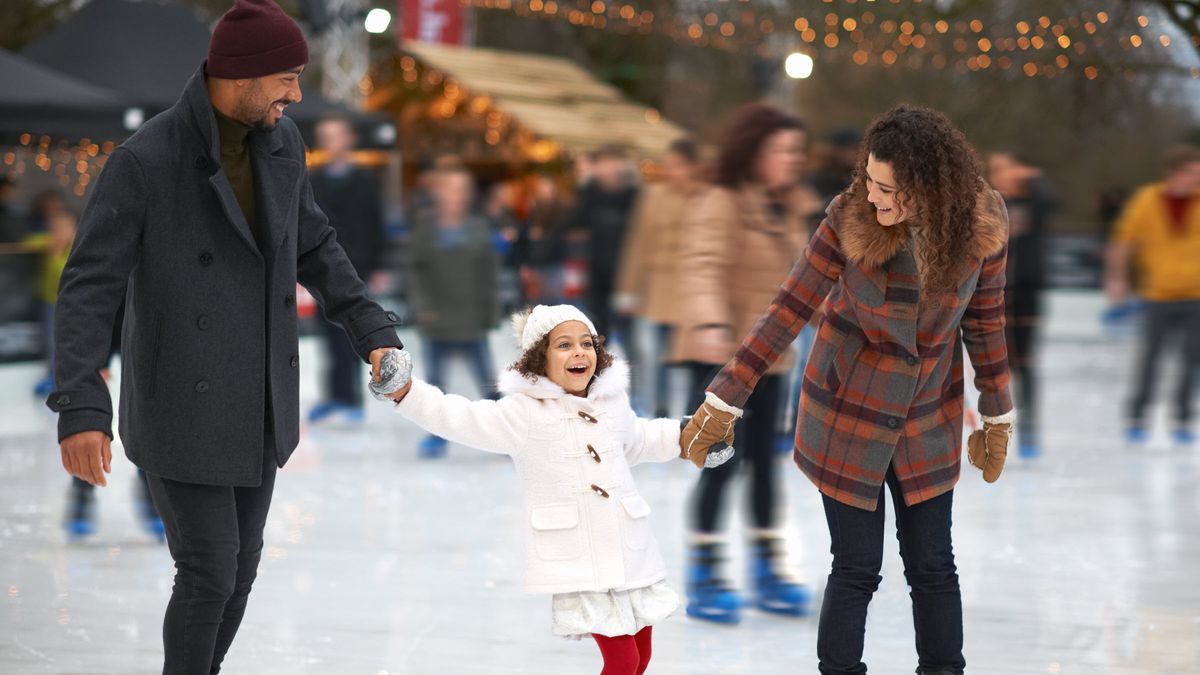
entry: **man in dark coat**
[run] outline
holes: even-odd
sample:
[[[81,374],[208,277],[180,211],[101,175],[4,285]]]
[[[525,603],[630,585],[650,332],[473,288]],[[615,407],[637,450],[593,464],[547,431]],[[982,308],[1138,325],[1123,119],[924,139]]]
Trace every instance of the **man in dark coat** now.
[[[215,26],[207,59],[187,85],[178,104],[148,122],[109,157],[80,222],[77,239],[60,284],[56,325],[56,385],[47,403],[58,415],[63,466],[77,477],[102,486],[111,461],[112,402],[99,372],[108,358],[114,316],[125,299],[120,431],[128,459],[146,472],[178,572],[164,620],[165,673],[216,674],[241,621],[263,548],[263,532],[276,474],[298,444],[299,367],[295,286],[302,282],[352,339],[357,353],[377,370],[387,350],[402,347],[394,330],[398,318],[367,299],[366,289],[314,201],[305,168],[305,149],[295,125],[282,115],[285,107],[301,100],[298,77],[309,57],[302,31],[272,0],[238,0]]]
[[[593,178],[580,188],[575,212],[572,219],[572,227],[587,237],[589,254],[588,279],[588,304],[591,317],[600,333],[612,340],[610,328],[616,328],[622,340],[632,344],[628,330],[629,322],[615,312],[611,302],[625,236],[638,192],[633,177],[629,175],[629,166],[625,152],[618,146],[604,145],[593,153]]]
[[[315,201],[328,218],[357,273],[366,280],[380,269],[385,245],[381,199],[378,182],[372,171],[355,164],[350,154],[357,142],[352,123],[346,117],[332,116],[319,121],[316,132],[318,146],[327,154],[327,162],[313,172],[311,178]],[[329,360],[325,383],[324,399],[309,411],[309,422],[315,422],[342,411],[351,421],[363,421],[363,389],[361,362],[346,334],[335,322],[325,320],[323,324],[326,350]]]

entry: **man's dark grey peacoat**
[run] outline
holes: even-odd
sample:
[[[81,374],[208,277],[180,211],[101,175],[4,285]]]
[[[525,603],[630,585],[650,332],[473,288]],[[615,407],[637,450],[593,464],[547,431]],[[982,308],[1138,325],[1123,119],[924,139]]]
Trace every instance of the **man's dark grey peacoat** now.
[[[314,200],[305,165],[305,149],[295,125],[284,116],[272,132],[251,132],[249,139],[263,245],[261,252],[219,162],[217,127],[201,66],[174,107],[155,117],[110,155],[82,216],[75,244],[61,280],[56,316],[56,389],[47,402],[59,415],[59,439],[90,429],[112,434],[112,402],[99,372],[108,360],[112,326],[119,306],[125,301],[119,431],[129,459],[143,470],[173,480],[211,485],[256,486],[261,481],[263,456],[275,456],[282,467],[299,441],[299,360],[295,294],[297,281],[313,293],[330,319],[343,325],[364,362],[373,348],[402,346],[394,330],[398,317],[374,304]],[[275,453],[263,453],[272,435]]]

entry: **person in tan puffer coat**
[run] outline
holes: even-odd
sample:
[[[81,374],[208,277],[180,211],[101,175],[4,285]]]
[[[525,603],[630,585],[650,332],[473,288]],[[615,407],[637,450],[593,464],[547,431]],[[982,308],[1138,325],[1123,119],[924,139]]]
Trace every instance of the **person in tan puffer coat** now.
[[[664,180],[644,188],[635,209],[622,254],[617,286],[616,309],[623,314],[638,316],[653,325],[656,340],[655,369],[653,396],[646,406],[654,405],[655,417],[668,417],[668,377],[669,351],[675,327],[679,320],[677,274],[678,254],[684,221],[696,211],[706,188],[700,177],[702,166],[696,142],[682,137],[671,143],[663,162]],[[634,386],[638,391],[639,378],[635,377]]]
[[[733,356],[737,338],[747,333],[778,291],[780,283],[808,243],[808,220],[820,207],[816,194],[799,182],[808,137],[801,121],[768,104],[749,104],[735,112],[719,153],[716,185],[707,191],[684,224],[677,278],[677,308],[680,318],[673,359],[686,364],[693,376],[693,406],[698,406],[713,375]],[[784,554],[780,532],[776,475],[775,434],[792,359],[783,357],[765,374],[745,408],[745,418],[736,426],[738,453],[724,467],[703,470],[697,491],[693,516],[693,546],[690,564],[688,613],[698,618],[733,623],[739,621],[740,600],[715,569],[721,557],[720,516],[728,486],[744,456],[751,464],[749,532],[753,549],[751,574],[758,608],[791,616],[807,614],[809,591],[784,574]]]

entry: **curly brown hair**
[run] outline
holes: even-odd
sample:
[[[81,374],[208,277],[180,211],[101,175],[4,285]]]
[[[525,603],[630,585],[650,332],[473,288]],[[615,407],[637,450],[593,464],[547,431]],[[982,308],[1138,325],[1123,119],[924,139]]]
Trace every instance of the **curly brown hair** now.
[[[551,335],[547,334],[537,343],[524,352],[518,360],[509,366],[509,370],[517,372],[529,380],[547,376],[547,355]],[[596,357],[596,369],[588,386],[608,368],[613,365],[613,357],[604,347],[605,339],[600,335],[592,335]]]
[[[745,183],[758,180],[756,165],[761,149],[770,136],[781,130],[808,131],[801,120],[772,105],[764,103],[748,103],[735,110],[724,132],[717,161],[716,181],[721,187],[736,188]]]
[[[953,288],[959,267],[964,262],[973,231],[977,198],[986,185],[980,158],[963,135],[943,113],[924,107],[900,105],[877,117],[868,128],[861,146],[854,179],[844,198],[851,213],[864,222],[875,222],[875,208],[867,201],[866,168],[868,156],[891,165],[897,185],[899,205],[908,215],[908,225],[922,228],[924,243],[919,254],[927,275],[922,281],[929,292],[946,292]]]

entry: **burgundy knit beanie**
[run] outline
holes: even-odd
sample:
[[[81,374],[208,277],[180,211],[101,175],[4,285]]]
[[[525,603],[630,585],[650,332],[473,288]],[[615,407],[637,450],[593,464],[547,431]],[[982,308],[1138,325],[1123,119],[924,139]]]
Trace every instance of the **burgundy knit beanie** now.
[[[221,17],[213,31],[209,46],[206,73],[211,76],[226,79],[249,79],[289,70],[308,63],[308,48],[300,27],[272,0],[235,0],[234,5]]]

